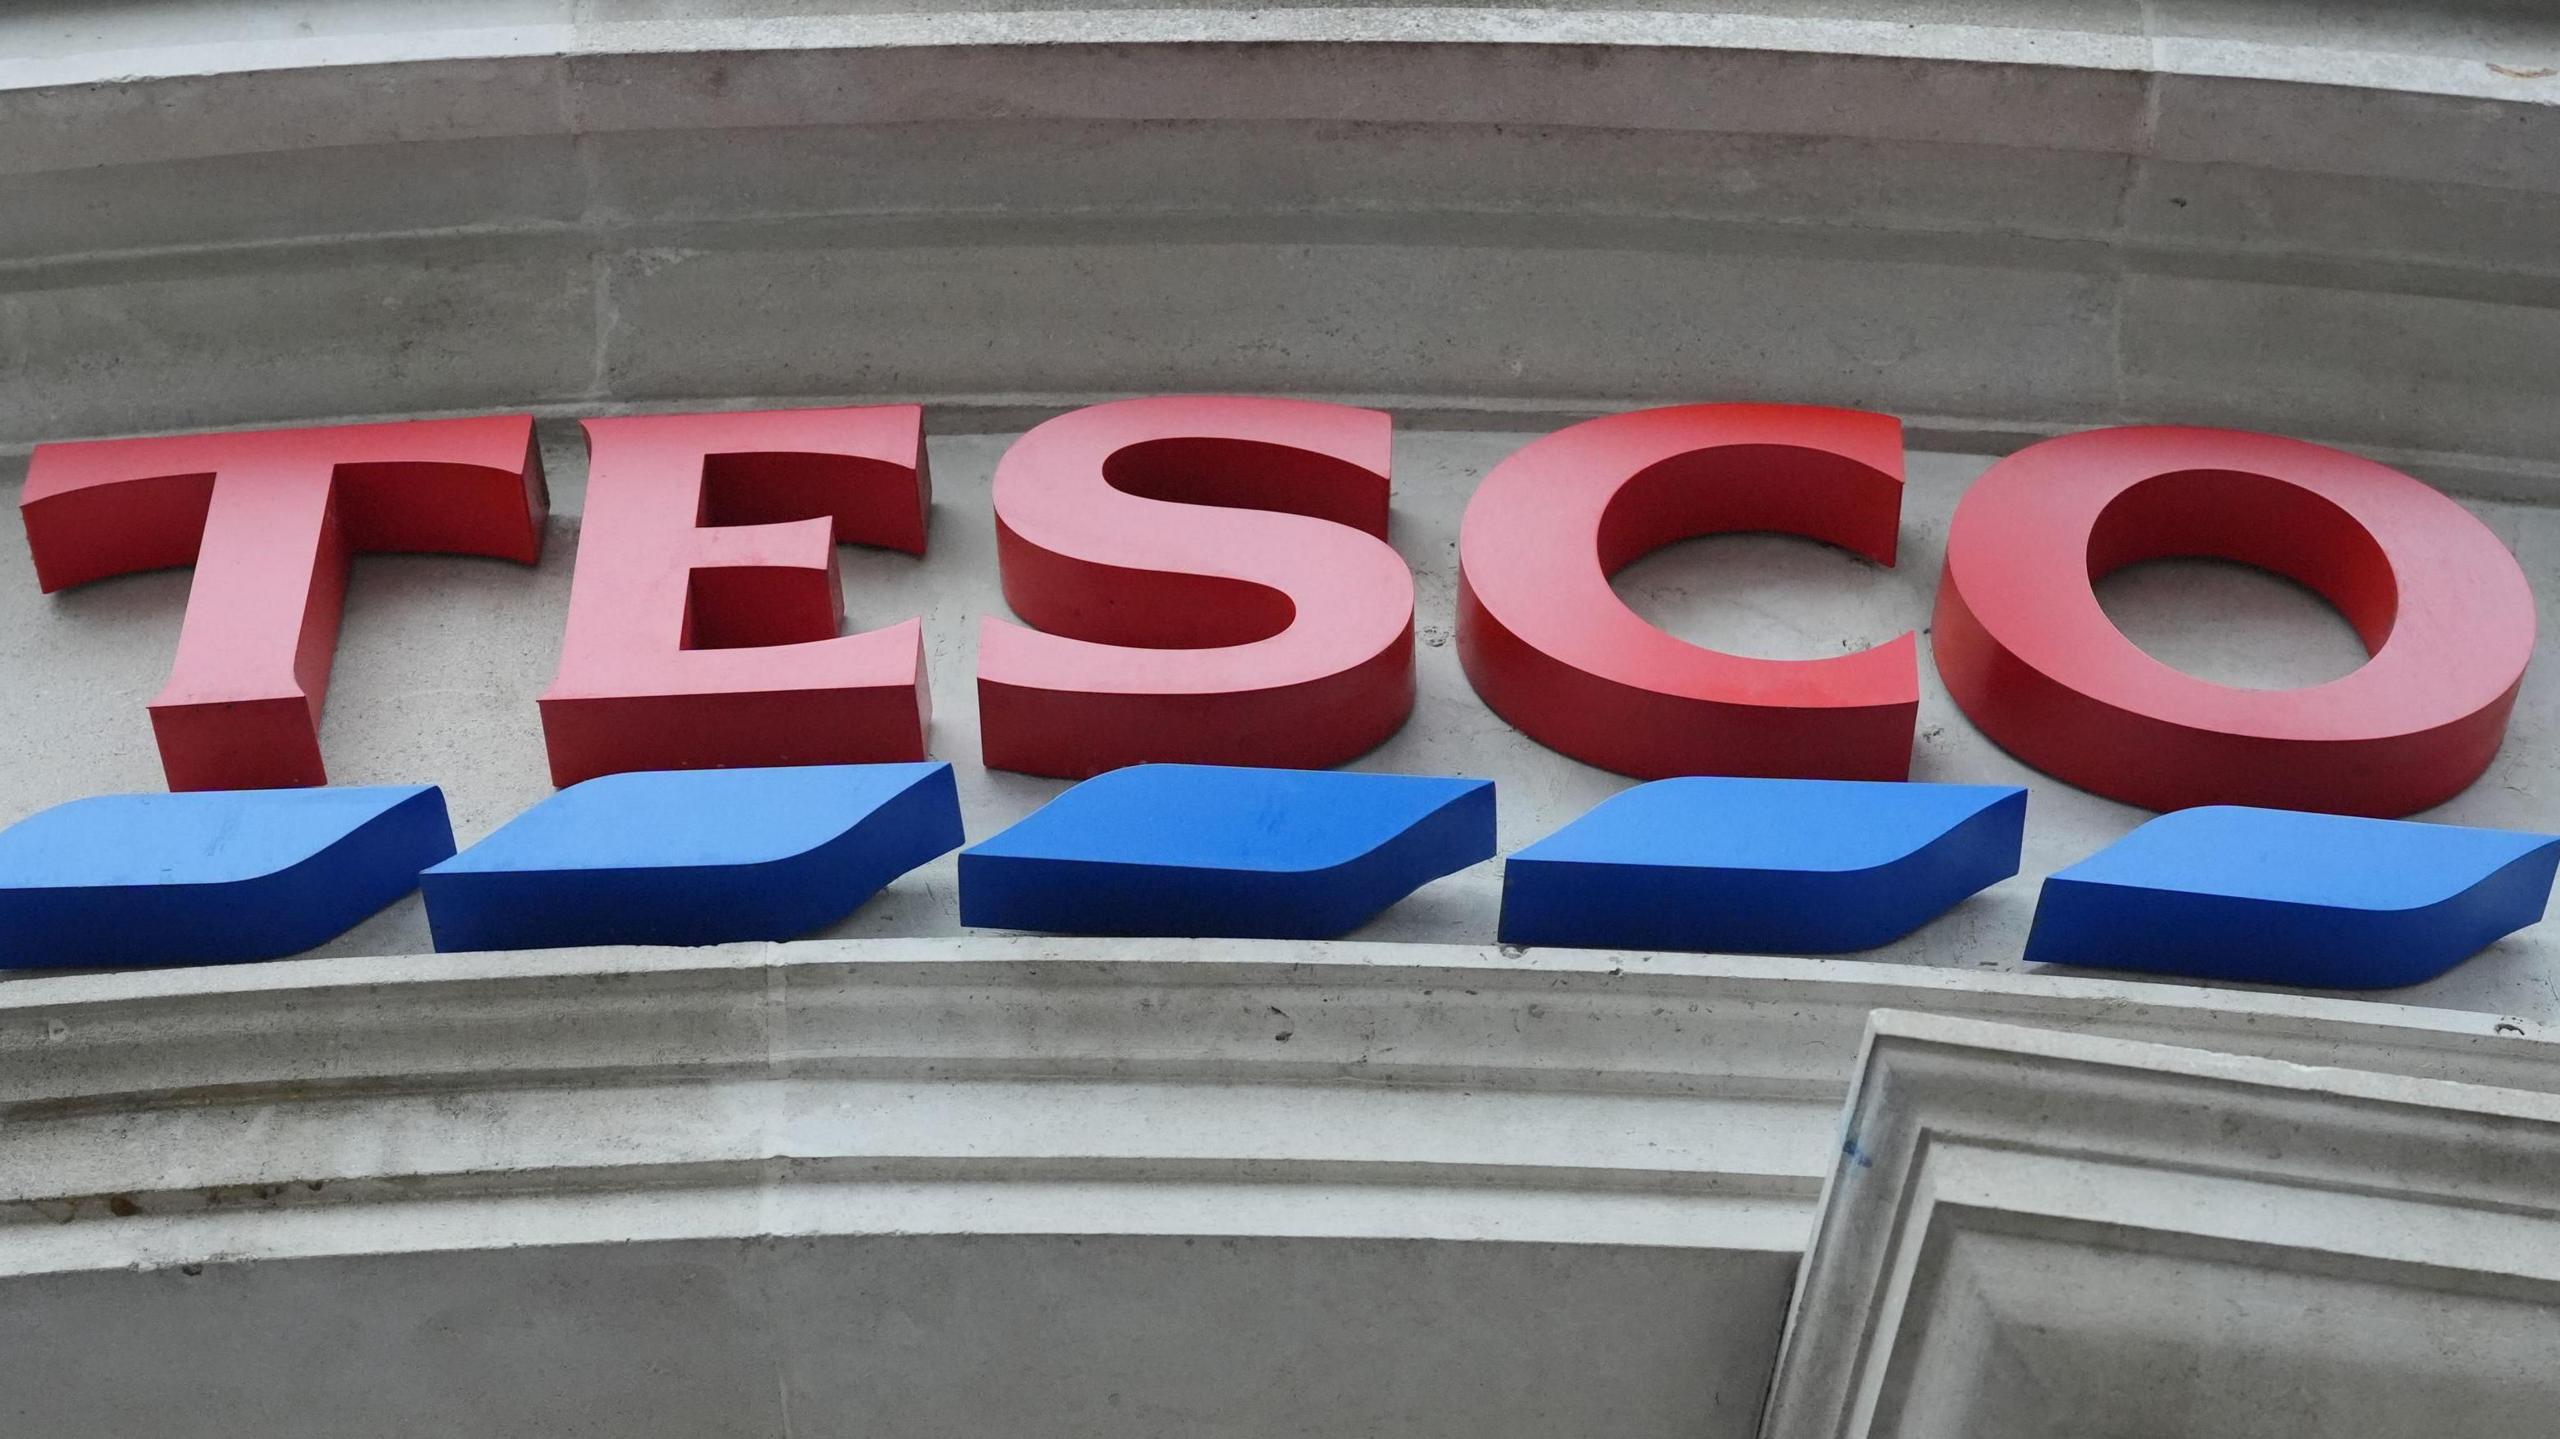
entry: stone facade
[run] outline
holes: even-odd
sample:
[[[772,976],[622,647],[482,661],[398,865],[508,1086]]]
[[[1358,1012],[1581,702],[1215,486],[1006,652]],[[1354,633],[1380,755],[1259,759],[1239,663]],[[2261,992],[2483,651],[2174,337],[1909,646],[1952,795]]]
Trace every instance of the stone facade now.
[[[2427,986],[2374,1001],[2020,972],[2036,881],[2143,818],[2028,772],[1969,728],[1925,667],[1915,778],[2032,785],[2025,870],[1902,944],[1854,961],[1497,949],[1498,860],[1433,884],[1342,944],[1051,940],[962,929],[945,860],[808,943],[719,949],[434,956],[414,898],[308,959],[231,969],[9,978],[0,998],[0,1432],[111,1435],[1904,1435],[2536,1435],[2548,1429],[2560,938],[2528,930]],[[358,561],[323,740],[339,782],[440,782],[466,844],[548,791],[534,699],[555,660],[583,484],[582,415],[888,400],[927,404],[937,504],[926,558],[843,552],[854,622],[925,616],[937,728],[975,838],[1058,790],[977,764],[970,636],[1000,606],[986,479],[1026,421],[1093,398],[1175,391],[1270,392],[1375,404],[1397,416],[1395,543],[1416,571],[1422,700],[1368,767],[1496,778],[1507,851],[1625,785],[1527,741],[1473,698],[1449,648],[1457,519],[1477,478],[1530,436],[1594,413],[1718,398],[1844,404],[1902,416],[1915,446],[1898,567],[1759,536],[1684,544],[1620,576],[1641,613],[1696,640],[1782,657],[1835,653],[1925,626],[1953,499],[1998,453],[2045,434],[2152,420],[2249,426],[2355,449],[2447,487],[2513,547],[2547,605],[2559,594],[2560,25],[2526,3],[2280,4],[2273,0],[1771,0],[1756,9],[1248,8],[948,10],[590,0],[44,3],[0,18],[0,478],[44,440],[427,414],[535,412],[557,503],[542,565],[378,556]],[[165,673],[188,580],[149,574],[45,598],[13,541],[0,544],[0,822],[70,797],[160,784],[143,707]],[[2103,592],[2120,623],[2164,660],[2231,683],[2317,683],[2362,657],[2334,613],[2263,576],[2176,563],[2121,574]],[[2560,691],[2533,669],[2497,766],[2433,819],[2560,830]]]

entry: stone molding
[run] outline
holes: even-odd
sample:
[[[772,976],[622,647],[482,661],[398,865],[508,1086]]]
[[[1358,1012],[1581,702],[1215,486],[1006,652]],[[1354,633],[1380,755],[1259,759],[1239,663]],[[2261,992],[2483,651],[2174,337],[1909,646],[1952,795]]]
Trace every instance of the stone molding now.
[[[1894,1007],[2560,1094],[2560,1050],[2519,1020],[2276,995],[1831,961],[1504,951],[1453,946],[984,938],[280,962],[223,969],[18,980],[0,990],[0,1273],[595,1239],[853,1232],[1234,1233],[1635,1244],[1783,1254],[1805,1243],[1869,1012]]]
[[[2058,1433],[2296,1435],[2524,1434],[2548,1423],[2560,1337],[2560,1105],[2552,1095],[1891,1011],[1876,1014],[1782,1352],[1764,1439],[1873,1436],[2015,1439]]]
[[[1715,397],[1858,404],[1904,415],[1924,442],[1987,449],[2116,419],[2244,424],[2346,445],[2483,492],[2543,494],[2560,471],[2560,428],[2542,394],[2560,277],[2547,241],[2560,200],[2560,33],[2454,6],[2407,7],[2382,29],[2307,21],[2305,6],[2023,7],[1971,24],[1952,6],[1801,15],[1422,7],[1050,11],[639,20],[529,0],[471,6],[479,24],[182,43],[185,5],[80,49],[0,62],[0,442],[508,407],[551,413],[842,398],[931,401],[950,425],[997,424],[1098,396],[1174,388],[1272,391],[1388,402],[1410,421],[1548,423],[1636,404]]]

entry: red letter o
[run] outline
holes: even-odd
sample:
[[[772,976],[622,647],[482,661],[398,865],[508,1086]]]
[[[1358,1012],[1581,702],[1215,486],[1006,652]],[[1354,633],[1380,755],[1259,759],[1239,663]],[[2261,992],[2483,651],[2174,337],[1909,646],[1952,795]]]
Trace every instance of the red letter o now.
[[[2480,775],[2496,752],[2535,638],[2534,596],[2513,555],[2478,519],[2435,489],[2383,465],[2310,443],[2250,432],[2141,426],[2086,432],[2037,444],[1995,465],[1962,499],[1951,528],[1935,617],[1935,659],[1954,699],[1988,736],[2026,763],[2101,795],[2161,810],[2221,802],[2395,817],[2448,800]],[[2105,616],[2093,581],[2130,563],[2171,556],[2217,557],[2259,566],[2326,596],[2362,636],[2372,659],[2340,680],[2295,690],[2250,690],[2199,680],[2143,653]]]

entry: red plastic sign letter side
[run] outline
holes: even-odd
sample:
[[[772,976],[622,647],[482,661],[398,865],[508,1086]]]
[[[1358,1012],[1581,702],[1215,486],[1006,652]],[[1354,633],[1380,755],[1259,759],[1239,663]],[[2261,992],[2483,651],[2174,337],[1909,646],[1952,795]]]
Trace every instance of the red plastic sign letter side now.
[[[1098,405],[1050,420],[1023,436],[999,462],[994,491],[1004,595],[1030,629],[990,619],[981,628],[979,683],[983,754],[988,766],[1075,778],[1146,760],[1283,767],[1323,767],[1353,758],[1383,741],[1405,721],[1413,701],[1413,585],[1408,567],[1386,542],[1391,421],[1380,412],[1313,402],[1240,398],[1151,398]]]
[[[840,634],[844,614],[834,546],[854,542],[923,553],[930,492],[919,407],[878,407],[608,418],[585,423],[592,459],[560,669],[540,703],[554,783],[564,786],[600,775],[634,770],[913,761],[924,758],[929,719],[920,618],[853,635]]]
[[[533,564],[539,557],[547,502],[529,417],[513,416],[40,445],[31,463],[20,507],[40,581],[48,593],[121,573],[193,564],[195,573],[171,677],[149,710],[172,790],[269,788],[327,783],[317,735],[352,553],[393,551],[474,554]]]
[[[1609,576],[1648,552],[1684,537],[1768,530],[1820,539],[1889,565],[1894,562],[1903,485],[1900,422],[1872,412],[1780,405],[1714,404],[1652,409],[1587,421],[1532,442],[1494,468],[1470,500],[1461,531],[1458,646],[1469,679],[1489,707],[1540,742],[1593,765],[1645,779],[1697,774],[1890,780],[1906,779],[1918,697],[1916,645],[1909,633],[1862,652],[1808,660],[1757,659],[1704,648],[1667,634],[1636,615],[1611,589]]]
[[[2090,431],[2036,444],[1996,464],[1962,499],[1951,528],[1933,635],[1937,662],[1950,693],[1984,733],[2028,764],[2101,795],[2161,810],[2222,803],[2397,817],[2460,793],[2494,757],[2535,640],[2535,600],[2516,560],[2488,528],[2451,499],[2407,475],[2350,454],[2272,435],[2176,426]],[[2191,677],[2141,651],[2108,620],[2091,585],[2126,564],[2168,556],[2216,556],[2273,570],[2325,595],[2358,630],[2372,658],[2333,682],[2290,690],[2248,690]]]

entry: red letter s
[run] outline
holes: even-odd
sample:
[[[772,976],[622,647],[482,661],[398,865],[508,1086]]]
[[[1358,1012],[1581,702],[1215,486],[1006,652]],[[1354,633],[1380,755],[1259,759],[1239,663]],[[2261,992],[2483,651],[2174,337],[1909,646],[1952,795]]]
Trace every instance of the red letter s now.
[[[1024,435],[1001,459],[993,484],[1004,595],[1029,629],[990,618],[982,626],[978,667],[983,757],[990,767],[1077,778],[1145,760],[1320,768],[1353,758],[1385,740],[1405,721],[1413,701],[1413,582],[1404,561],[1386,544],[1391,420],[1380,412],[1313,402],[1241,398],[1152,398],[1101,404],[1052,419]]]

